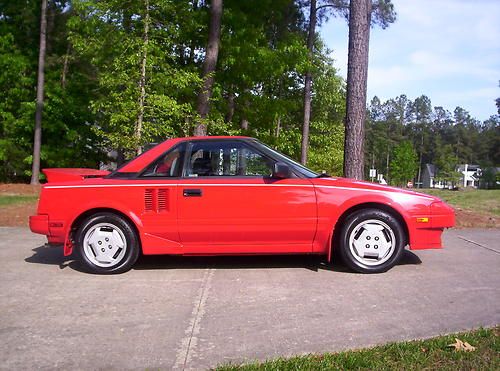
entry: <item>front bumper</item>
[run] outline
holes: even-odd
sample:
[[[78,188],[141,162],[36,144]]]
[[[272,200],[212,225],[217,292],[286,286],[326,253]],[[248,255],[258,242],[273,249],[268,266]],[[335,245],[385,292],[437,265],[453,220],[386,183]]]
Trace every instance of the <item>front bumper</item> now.
[[[430,205],[430,216],[422,216],[414,218],[413,230],[410,233],[410,249],[414,250],[427,249],[437,249],[442,248],[441,236],[444,229],[452,227],[455,225],[455,214],[453,208],[441,201],[437,201]]]

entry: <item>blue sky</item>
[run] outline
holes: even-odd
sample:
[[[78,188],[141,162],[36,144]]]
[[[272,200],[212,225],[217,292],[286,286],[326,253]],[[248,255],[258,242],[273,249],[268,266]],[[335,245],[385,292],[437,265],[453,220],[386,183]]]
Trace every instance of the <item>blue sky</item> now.
[[[433,106],[442,106],[452,112],[456,106],[460,106],[470,112],[472,116],[480,120],[484,120],[497,113],[494,100],[500,96],[500,0],[393,0],[398,15],[397,21],[386,29],[372,28],[370,38],[370,49],[368,79],[368,102],[375,95],[384,100],[405,94],[412,100],[424,93],[431,99]],[[345,20],[338,18],[331,18],[321,27],[320,32],[328,47],[333,50],[332,55],[341,74],[346,77],[347,63],[348,29]]]

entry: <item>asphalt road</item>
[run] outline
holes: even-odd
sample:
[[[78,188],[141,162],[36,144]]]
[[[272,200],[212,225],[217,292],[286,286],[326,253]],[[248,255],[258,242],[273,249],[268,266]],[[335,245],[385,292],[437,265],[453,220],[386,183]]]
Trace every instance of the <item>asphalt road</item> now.
[[[4,369],[60,368],[65,369],[147,369],[206,369],[222,363],[256,360],[314,352],[329,352],[401,340],[420,338],[500,323],[500,230],[451,230],[444,234],[445,250],[406,252],[402,264],[382,275],[361,275],[348,272],[340,266],[326,267],[316,258],[292,257],[248,257],[200,258],[154,257],[141,258],[136,268],[125,274],[114,276],[96,276],[80,272],[78,263],[65,259],[60,249],[43,247],[45,237],[32,234],[26,228],[0,228],[0,367]]]

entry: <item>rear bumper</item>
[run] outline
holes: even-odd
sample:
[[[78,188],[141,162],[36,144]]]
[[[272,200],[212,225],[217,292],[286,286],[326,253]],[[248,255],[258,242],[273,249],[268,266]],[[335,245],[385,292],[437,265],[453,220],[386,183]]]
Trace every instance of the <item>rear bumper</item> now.
[[[42,234],[45,235],[49,235],[49,222],[48,215],[35,215],[29,217],[29,224],[30,230],[34,233]]]
[[[66,239],[66,232],[64,227],[64,223],[60,221],[49,221],[49,216],[45,214],[37,214],[39,215],[29,216],[29,222],[30,230],[34,233],[46,235],[48,240],[49,244],[64,244]]]

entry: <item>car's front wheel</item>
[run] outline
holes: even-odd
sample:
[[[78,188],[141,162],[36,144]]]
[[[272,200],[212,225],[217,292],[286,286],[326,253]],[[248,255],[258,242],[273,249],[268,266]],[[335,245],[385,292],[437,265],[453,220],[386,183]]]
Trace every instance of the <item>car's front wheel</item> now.
[[[77,231],[75,238],[78,252],[82,263],[87,270],[93,273],[106,274],[122,273],[130,269],[138,259],[139,253],[139,242],[135,231],[128,221],[114,213],[102,212],[90,216],[83,221]]]
[[[406,242],[406,237],[404,229],[399,221],[392,215],[384,211],[376,209],[361,209],[349,215],[346,219],[341,231],[340,242],[340,254],[345,264],[354,271],[362,273],[379,273],[384,272],[396,265],[403,253]]]

